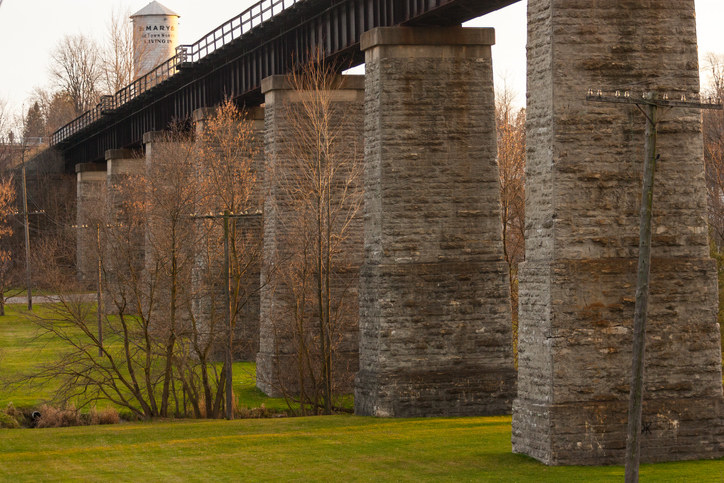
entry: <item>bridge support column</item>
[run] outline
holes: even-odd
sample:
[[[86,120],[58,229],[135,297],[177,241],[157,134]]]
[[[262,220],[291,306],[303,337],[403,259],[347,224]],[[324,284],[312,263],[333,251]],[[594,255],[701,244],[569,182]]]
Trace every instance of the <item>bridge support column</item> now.
[[[262,91],[265,95],[266,151],[264,221],[264,255],[262,273],[260,351],[257,357],[257,386],[268,395],[299,392],[301,387],[309,384],[311,370],[318,384],[317,391],[321,391],[318,318],[313,241],[315,220],[308,208],[312,194],[306,177],[312,173],[298,161],[305,156],[304,133],[315,135],[312,123],[305,123],[304,104],[319,107],[310,91],[294,90],[285,76],[273,76],[262,80]],[[330,124],[334,139],[328,153],[339,162],[332,187],[333,209],[338,210],[336,226],[332,229],[336,234],[351,210],[354,214],[345,230],[342,244],[333,256],[330,285],[333,333],[330,337],[333,354],[332,380],[337,393],[352,391],[354,374],[358,367],[358,275],[362,257],[363,244],[361,207],[358,212],[349,203],[360,203],[362,186],[361,173],[363,156],[364,80],[363,76],[343,76],[335,89],[323,91],[318,96],[330,102]],[[302,284],[306,285],[306,303],[300,297]],[[302,255],[305,242],[311,251],[306,257]],[[299,371],[300,354],[305,367]],[[305,351],[311,356],[308,361]]]
[[[199,239],[196,223],[190,216],[197,206],[200,195],[197,185],[186,186],[187,181],[196,175],[196,162],[193,141],[188,134],[174,131],[150,131],[143,134],[145,149],[145,192],[142,196],[146,196],[144,247],[143,293],[154,293],[153,307],[149,307],[152,323],[190,332],[190,318],[185,304],[192,296],[191,271],[196,254],[195,249]]]
[[[170,255],[172,248],[171,243],[175,243],[175,249],[183,248],[182,252],[175,254],[180,258],[190,258],[191,254],[186,251],[197,241],[192,229],[194,223],[189,217],[175,222],[170,219],[172,210],[179,208],[173,204],[189,203],[185,210],[193,209],[193,202],[188,201],[197,194],[176,195],[175,190],[183,190],[183,186],[174,185],[194,174],[194,158],[193,139],[185,133],[170,131],[150,131],[143,134],[143,143],[145,147],[145,170],[146,186],[149,206],[147,214],[150,225],[146,227],[144,246],[146,268],[157,263],[159,259]],[[176,224],[176,237],[172,242],[169,237],[172,224]]]
[[[430,28],[378,28],[363,34],[361,42],[366,64],[365,175],[365,259],[360,282],[360,366],[355,389],[356,414],[403,417],[415,416],[509,414],[515,391],[508,271],[503,255],[500,214],[491,46],[494,42],[494,29]]]
[[[229,222],[236,225],[237,245],[244,250],[239,255],[239,262],[245,267],[239,286],[239,302],[241,306],[236,322],[233,344],[235,360],[254,361],[259,351],[259,313],[262,225],[261,215],[233,219]],[[199,254],[196,258],[193,279],[195,297],[193,306],[197,319],[203,323],[213,316],[223,320],[225,308],[223,284],[223,245],[213,251],[205,250],[208,246],[208,237],[212,235],[216,241],[222,240],[223,226],[221,218],[208,223],[208,235],[200,238],[198,245]],[[243,183],[254,183],[258,186],[251,195],[249,212],[261,211],[263,199],[261,185],[262,169],[264,161],[264,107],[253,107],[245,111],[246,120],[242,129],[251,129],[250,136],[247,140],[251,146],[244,146],[244,153],[253,156],[250,176],[256,179],[245,179]],[[218,111],[214,108],[203,108],[194,111],[193,115],[198,143],[199,137],[209,125],[209,120]],[[223,347],[218,347],[218,358],[223,358]],[[209,265],[215,269],[209,271]]]
[[[109,223],[116,223],[127,222],[123,214],[123,204],[126,200],[125,193],[127,189],[127,183],[131,182],[134,177],[143,176],[145,171],[145,159],[142,155],[131,150],[123,149],[113,149],[105,152],[106,164],[107,201],[106,208],[108,211],[108,219]]]
[[[134,178],[145,176],[145,159],[140,153],[125,149],[114,149],[105,151],[106,165],[106,213],[105,222],[109,225],[103,230],[106,254],[104,262],[106,280],[104,298],[105,312],[115,312],[117,303],[127,302],[129,309],[136,305],[129,299],[133,293],[127,281],[140,278],[144,267],[144,228],[131,223],[127,203],[130,197],[138,194],[133,185],[138,183]]]
[[[101,222],[103,218],[105,206],[105,183],[106,179],[105,172],[106,168],[105,163],[81,163],[76,165],[77,186],[76,193],[77,206],[76,211],[76,261],[78,280],[89,287],[94,287],[97,279],[97,260],[98,252],[96,246],[96,223]]]
[[[549,464],[620,464],[624,462],[632,353],[632,333],[638,249],[638,231],[645,120],[633,105],[586,103],[587,88],[617,91],[622,95],[641,96],[643,91],[657,91],[675,98],[699,91],[694,1],[581,2],[576,0],[528,0],[528,152],[526,194],[526,262],[520,267],[519,392],[513,408],[512,451],[527,454]],[[717,272],[708,252],[706,206],[700,114],[697,110],[671,109],[659,126],[657,175],[654,198],[653,242],[646,347],[642,445],[642,462],[721,457],[724,452],[720,336],[717,321]]]

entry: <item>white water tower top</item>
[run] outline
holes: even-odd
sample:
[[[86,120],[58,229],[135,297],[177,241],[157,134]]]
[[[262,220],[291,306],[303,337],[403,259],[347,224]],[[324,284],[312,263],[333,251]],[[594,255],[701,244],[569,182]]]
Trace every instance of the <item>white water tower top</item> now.
[[[130,17],[133,22],[134,68],[135,79],[153,70],[158,65],[175,55],[175,50],[178,43],[178,21],[179,15],[158,2],[154,0]]]

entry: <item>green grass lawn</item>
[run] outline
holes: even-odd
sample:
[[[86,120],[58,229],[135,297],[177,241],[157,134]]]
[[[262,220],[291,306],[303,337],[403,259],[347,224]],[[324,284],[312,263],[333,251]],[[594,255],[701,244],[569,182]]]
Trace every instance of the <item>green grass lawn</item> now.
[[[6,315],[0,318],[0,385],[8,376],[18,374],[27,370],[33,365],[51,362],[63,347],[59,340],[46,336],[40,336],[37,328],[32,321],[33,315],[27,311],[25,305],[14,304],[5,306]],[[4,408],[9,402],[13,402],[17,407],[35,405],[51,399],[55,387],[48,385],[44,386],[29,386],[9,388],[0,386],[0,408]],[[33,308],[36,314],[43,314],[47,309],[41,305],[37,305]]]
[[[445,480],[450,481],[620,481],[623,477],[623,467],[547,467],[528,457],[511,454],[509,417],[426,419],[379,419],[345,415],[327,417],[224,421],[204,421],[182,420],[52,429],[0,429],[0,481],[41,481],[54,480],[105,481],[111,479],[122,481],[296,480],[387,481]],[[55,339],[38,336],[29,315],[21,305],[8,306],[8,315],[0,318],[0,374],[26,369],[31,364],[50,361],[63,348]],[[644,465],[641,471],[641,481],[724,481],[724,458],[720,460]],[[234,367],[234,387],[241,406],[286,409],[284,400],[268,398],[255,387],[255,368],[253,363],[237,363]],[[0,389],[0,409],[11,401],[17,406],[36,405],[52,396],[53,386]],[[36,313],[48,309],[38,304]]]
[[[378,419],[348,415],[344,416],[252,420],[162,422],[35,430],[28,429],[0,430],[0,480],[21,481],[77,480],[82,481],[220,481],[296,480],[301,481],[519,481],[556,482],[579,481],[622,481],[623,467],[547,467],[527,457],[510,453],[510,417],[431,419]],[[641,481],[664,481],[721,482],[724,474],[724,460],[644,465],[641,470]]]

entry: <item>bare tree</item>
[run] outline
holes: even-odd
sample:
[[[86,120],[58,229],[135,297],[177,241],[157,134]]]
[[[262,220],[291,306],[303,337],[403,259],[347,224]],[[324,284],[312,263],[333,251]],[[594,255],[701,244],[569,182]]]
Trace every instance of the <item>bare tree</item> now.
[[[0,169],[5,170],[11,163],[11,159],[13,155],[13,150],[12,143],[14,135],[12,133],[10,129],[9,114],[6,101],[0,98]]]
[[[198,239],[190,215],[197,211],[201,194],[201,187],[197,177],[195,150],[193,143],[181,134],[174,132],[164,142],[154,143],[151,161],[147,165],[144,185],[145,193],[145,206],[142,212],[147,228],[145,244],[146,262],[146,276],[155,296],[146,309],[153,322],[155,335],[162,344],[163,374],[163,385],[160,414],[164,416],[168,414],[168,406],[173,376],[173,362],[177,343],[184,333],[191,309],[191,274],[194,263],[194,248]]]
[[[509,269],[513,334],[514,353],[517,361],[518,296],[518,264],[523,260],[525,239],[525,169],[526,151],[525,128],[525,109],[515,109],[513,102],[514,94],[506,88],[496,94],[496,124],[499,174],[502,230],[504,257]]]
[[[55,381],[59,388],[57,398],[83,404],[106,398],[144,418],[184,414],[185,410],[175,386],[175,364],[181,340],[187,336],[186,325],[189,303],[190,271],[193,261],[194,231],[189,214],[194,212],[198,198],[193,144],[173,133],[165,141],[154,145],[153,162],[149,164],[146,174],[132,177],[121,187],[117,214],[95,208],[85,219],[87,237],[98,243],[87,243],[87,247],[97,247],[86,256],[100,259],[109,311],[115,315],[102,318],[104,338],[116,343],[104,344],[98,332],[96,310],[77,296],[69,295],[66,289],[72,285],[57,278],[60,300],[51,316],[38,317],[37,324],[64,342],[67,349],[53,363],[36,369],[33,378]]]
[[[15,194],[14,183],[11,175],[7,175],[0,180],[0,316],[5,315],[5,310],[6,294],[11,280],[10,276],[12,267],[12,253],[6,241],[10,239],[13,233],[13,229],[9,219],[16,210],[15,201]]]
[[[288,77],[289,83],[298,94],[295,101],[286,106],[290,131],[285,142],[287,151],[283,160],[275,160],[272,176],[279,192],[277,211],[286,238],[275,263],[278,268],[276,290],[290,294],[287,313],[280,314],[279,337],[292,339],[296,350],[299,398],[302,407],[329,414],[334,406],[334,399],[339,396],[337,384],[346,376],[340,369],[345,362],[340,353],[343,342],[356,328],[356,273],[354,269],[361,251],[358,237],[361,232],[359,211],[362,201],[362,146],[342,133],[360,131],[349,111],[350,104],[334,101],[334,94],[344,79],[336,74],[336,69],[318,53],[302,69]]]
[[[707,188],[708,218],[710,240],[710,253],[717,263],[719,286],[720,292],[724,285],[724,229],[724,115],[722,111],[710,110],[703,110],[702,115],[702,127],[704,142],[705,175]],[[724,103],[724,57],[710,54],[706,61],[710,79],[710,83],[706,93],[715,101]],[[719,321],[724,313],[724,298],[720,297],[719,304]],[[722,339],[724,348],[724,336]]]
[[[259,193],[255,186],[254,151],[250,136],[250,125],[230,103],[225,103],[211,119],[196,144],[180,133],[169,133],[167,138],[154,142],[145,174],[131,177],[118,190],[113,212],[95,208],[87,220],[89,238],[98,237],[94,256],[100,259],[111,316],[103,318],[103,331],[114,344],[104,345],[96,330],[95,313],[76,297],[63,295],[55,315],[37,320],[40,326],[66,342],[67,351],[56,361],[37,370],[35,378],[54,380],[60,387],[59,400],[76,399],[81,405],[104,397],[144,418],[188,414],[188,405],[196,417],[220,417],[225,409],[224,392],[229,382],[213,357],[215,342],[227,334],[223,309],[212,313],[202,321],[197,318],[192,303],[204,296],[214,296],[219,285],[220,235],[218,224],[202,229],[192,215],[202,210],[250,211],[259,206]],[[248,287],[245,274],[254,271],[260,256],[259,240],[231,229],[232,286],[231,322],[236,321],[240,312],[259,285]],[[200,257],[206,257],[207,263],[202,283],[192,283],[192,268]]]
[[[711,232],[713,247],[717,255],[721,252],[724,241],[724,115],[721,111],[707,110],[702,113],[704,141],[706,178],[708,195],[708,203],[709,225]],[[724,101],[724,65],[720,57],[711,54],[706,58],[711,82],[708,91],[709,96],[719,102]]]
[[[9,112],[7,107],[7,103],[4,99],[0,98],[0,142],[5,143],[9,134],[10,125]]]
[[[195,253],[196,262],[192,283],[192,310],[190,314],[187,336],[181,339],[178,360],[178,374],[195,413],[203,413],[209,417],[219,417],[221,408],[225,408],[228,416],[232,407],[228,399],[223,405],[220,396],[225,392],[231,396],[231,371],[232,355],[236,353],[249,353],[249,345],[258,335],[250,333],[246,325],[252,322],[251,317],[258,317],[258,302],[261,249],[258,210],[260,203],[260,194],[256,179],[257,142],[253,138],[253,123],[230,102],[226,101],[201,123],[203,128],[197,131],[196,149],[197,169],[196,181],[200,187],[201,196],[194,216],[198,238]],[[214,363],[220,348],[225,355],[222,371],[218,372]],[[224,244],[229,246],[225,264]],[[222,229],[222,222],[228,225],[228,229]],[[225,278],[228,265],[229,279]]]
[[[75,116],[78,116],[95,105],[99,101],[100,85],[102,75],[100,49],[93,39],[80,34],[65,36],[56,47],[51,56],[50,73],[55,86],[69,97],[73,104]]]
[[[131,11],[114,9],[107,25],[107,37],[102,51],[101,60],[102,77],[101,84],[104,92],[112,95],[133,81],[133,54],[134,50],[132,25],[129,19]]]

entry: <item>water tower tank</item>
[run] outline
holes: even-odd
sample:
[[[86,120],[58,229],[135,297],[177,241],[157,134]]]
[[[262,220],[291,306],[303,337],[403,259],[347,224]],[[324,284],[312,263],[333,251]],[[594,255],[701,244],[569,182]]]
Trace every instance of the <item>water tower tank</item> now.
[[[145,7],[131,16],[133,24],[134,66],[134,79],[142,76],[152,70],[158,65],[175,55],[175,49],[178,44],[178,21],[179,15],[156,1],[152,1]]]

